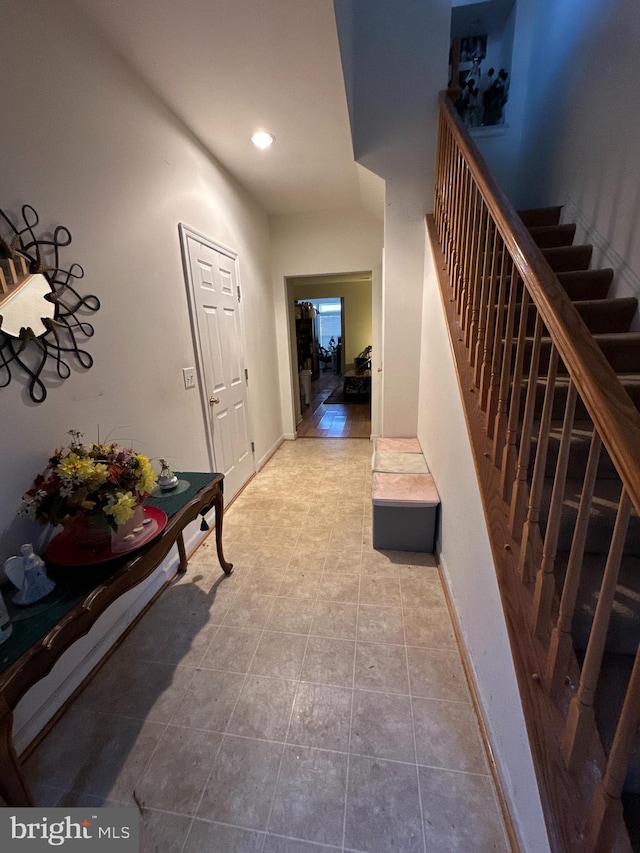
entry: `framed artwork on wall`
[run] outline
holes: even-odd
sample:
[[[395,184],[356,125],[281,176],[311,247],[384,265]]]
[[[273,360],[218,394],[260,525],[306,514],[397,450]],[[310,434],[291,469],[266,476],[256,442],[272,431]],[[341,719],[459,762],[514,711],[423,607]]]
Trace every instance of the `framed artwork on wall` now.
[[[481,60],[486,57],[487,43],[487,34],[468,36],[460,39],[460,63],[473,63],[474,60]]]

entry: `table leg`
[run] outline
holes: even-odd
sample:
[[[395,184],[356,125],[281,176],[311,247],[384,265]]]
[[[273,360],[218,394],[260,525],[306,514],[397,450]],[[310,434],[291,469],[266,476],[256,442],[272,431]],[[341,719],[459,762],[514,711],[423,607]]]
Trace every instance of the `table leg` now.
[[[233,570],[233,564],[225,560],[222,547],[222,532],[223,512],[224,504],[222,491],[219,491],[214,500],[215,514],[215,530],[217,554],[221,566],[225,574],[230,575]]]
[[[22,774],[21,765],[13,744],[12,735],[13,714],[3,701],[2,715],[0,719],[0,795],[8,806],[17,807],[28,807],[34,805],[31,794]]]
[[[176,541],[179,555],[179,565],[177,570],[177,574],[181,575],[186,573],[188,564],[183,535],[182,530],[178,536]]]

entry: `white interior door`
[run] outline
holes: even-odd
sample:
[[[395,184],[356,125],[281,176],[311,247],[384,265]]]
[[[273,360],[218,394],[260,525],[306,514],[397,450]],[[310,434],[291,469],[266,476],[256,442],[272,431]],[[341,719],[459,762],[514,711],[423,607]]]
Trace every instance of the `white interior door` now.
[[[213,456],[212,462],[215,470],[225,474],[225,497],[227,501],[235,495],[255,472],[248,393],[248,378],[245,366],[241,295],[237,269],[237,259],[233,254],[181,224],[180,229],[190,296],[201,391],[210,448]]]

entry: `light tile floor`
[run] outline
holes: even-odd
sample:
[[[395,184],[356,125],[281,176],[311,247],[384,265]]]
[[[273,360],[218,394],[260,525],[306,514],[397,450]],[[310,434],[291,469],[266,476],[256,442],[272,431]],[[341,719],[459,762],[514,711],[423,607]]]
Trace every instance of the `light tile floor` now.
[[[371,546],[370,441],[305,439],[285,443],[225,514],[225,553],[236,565],[231,577],[221,575],[211,537],[192,557],[187,574],[166,590],[26,763],[28,776],[41,805],[89,806],[139,804],[143,812],[143,851],[166,853],[327,853],[332,850],[371,853],[479,853],[509,850],[506,836],[438,574],[432,555],[374,551]]]

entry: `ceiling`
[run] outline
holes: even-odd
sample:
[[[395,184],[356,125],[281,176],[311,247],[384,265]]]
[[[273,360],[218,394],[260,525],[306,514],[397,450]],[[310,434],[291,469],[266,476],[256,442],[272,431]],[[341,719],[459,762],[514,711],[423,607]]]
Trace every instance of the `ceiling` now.
[[[348,114],[332,0],[173,0],[71,0],[121,56],[185,124],[201,143],[244,184],[270,214],[285,214],[361,205],[382,215],[382,182],[353,162]],[[255,129],[266,129],[277,138],[272,148],[261,152],[249,142]]]

